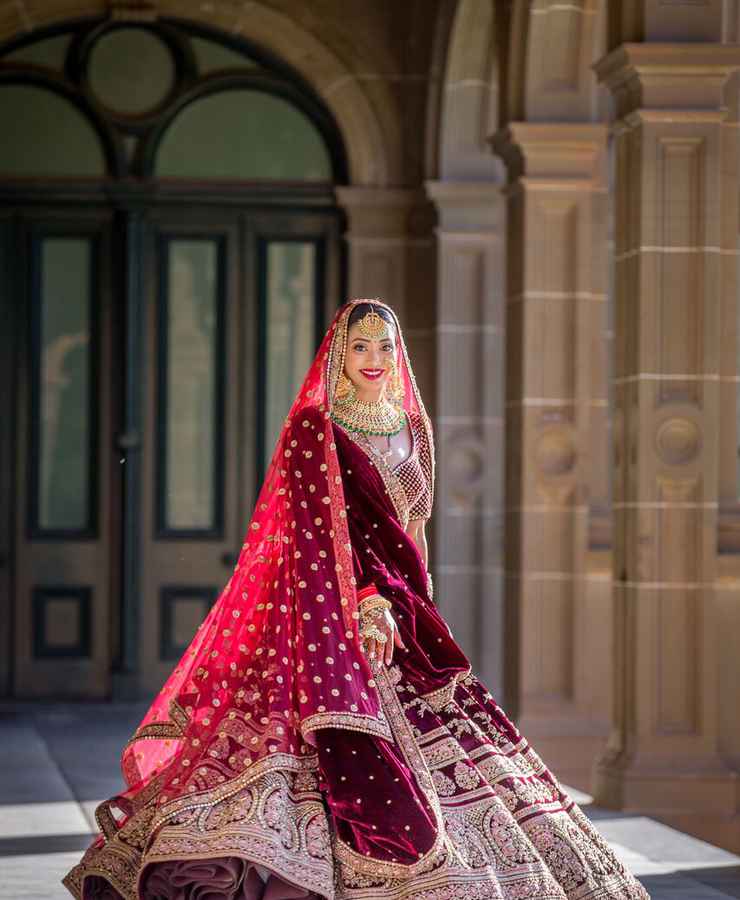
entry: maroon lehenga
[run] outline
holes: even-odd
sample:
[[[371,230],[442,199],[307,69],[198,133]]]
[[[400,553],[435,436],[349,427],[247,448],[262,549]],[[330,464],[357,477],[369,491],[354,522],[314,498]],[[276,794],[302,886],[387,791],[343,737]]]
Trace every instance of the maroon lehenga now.
[[[121,761],[127,789],[97,807],[100,834],[62,882],[78,900],[288,900],[295,897],[316,900],[567,900],[650,900],[477,679],[430,598],[424,562],[405,528],[410,519],[429,517],[433,492],[434,458],[432,432],[401,341],[399,364],[406,390],[404,405],[413,436],[411,456],[393,471],[365,440],[331,421],[331,399],[343,362],[350,302],[337,313],[284,425],[234,573],[125,749]],[[391,666],[366,658],[358,635],[357,590],[371,584],[389,600],[406,649],[396,648]]]

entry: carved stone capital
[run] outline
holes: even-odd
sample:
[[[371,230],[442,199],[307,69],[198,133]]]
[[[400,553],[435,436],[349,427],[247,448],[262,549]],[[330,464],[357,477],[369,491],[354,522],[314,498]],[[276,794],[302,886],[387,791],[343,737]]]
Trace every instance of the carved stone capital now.
[[[573,187],[590,190],[603,188],[605,181],[605,153],[609,128],[605,124],[577,123],[542,123],[512,122],[491,137],[491,145],[495,153],[502,157],[507,166],[510,185],[520,181],[544,188]]]
[[[454,232],[467,234],[499,231],[503,226],[502,221],[504,205],[502,201],[502,184],[490,181],[428,181],[425,185],[428,196],[435,205],[438,211],[440,231],[444,233]]]
[[[599,80],[610,88],[616,101],[615,118],[622,119],[637,110],[669,111],[673,118],[679,117],[683,121],[700,118],[710,112],[720,113],[722,118],[736,118],[737,88],[737,73],[740,69],[740,44],[635,44],[629,43],[622,45],[605,56],[593,66]]]
[[[339,203],[347,213],[350,229],[350,239],[359,238],[380,238],[391,239],[405,236],[411,232],[416,231],[416,218],[420,209],[429,203],[420,189],[353,187],[337,187],[336,192]]]

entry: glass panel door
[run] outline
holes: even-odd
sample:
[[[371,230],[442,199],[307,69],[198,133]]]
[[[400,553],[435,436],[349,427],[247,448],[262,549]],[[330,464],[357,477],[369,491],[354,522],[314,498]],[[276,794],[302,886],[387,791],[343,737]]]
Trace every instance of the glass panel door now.
[[[261,441],[261,472],[266,470],[285,417],[316,351],[318,325],[323,324],[318,299],[322,286],[318,283],[319,261],[323,248],[317,240],[260,239],[259,279],[263,287],[260,306],[264,327],[262,338],[265,376],[264,397],[264,431]]]
[[[250,471],[243,470],[244,480],[259,489],[285,417],[340,300],[339,222],[333,211],[304,213],[268,212],[251,213],[246,220],[244,231],[244,253],[247,276],[245,290],[253,320],[259,324],[250,344],[248,334],[243,353],[252,353],[257,414],[254,420],[246,423],[245,440],[255,445],[257,465]]]
[[[165,234],[160,245],[162,275],[158,307],[159,348],[157,421],[158,463],[158,506],[157,533],[163,536],[212,535],[223,528],[223,433],[222,428],[225,389],[223,344],[225,340],[224,304],[225,236],[217,233],[207,237],[180,237]]]
[[[140,668],[142,689],[156,690],[162,684],[230,575],[229,555],[238,543],[242,488],[236,466],[239,427],[243,416],[238,347],[240,322],[238,213],[229,211],[216,215],[177,212],[155,214],[150,239],[146,302],[147,368],[142,374],[147,389],[142,485],[143,502],[139,552],[142,592],[140,612]]]
[[[338,299],[338,240],[335,216],[223,210],[219,212],[158,213],[151,238],[147,327],[147,422],[145,430],[142,492],[144,507],[140,532],[141,585],[140,667],[142,688],[154,691],[160,687],[233,572],[267,461],[271,455],[283,420]]]
[[[96,409],[92,389],[97,334],[93,321],[94,274],[92,265],[96,250],[94,238],[88,237],[41,235],[33,244],[34,301],[32,307],[32,408],[31,412],[32,446],[39,450],[29,462],[32,489],[30,527],[37,536],[62,536],[93,532],[95,523],[94,490],[94,459],[97,442],[92,428]]]
[[[103,214],[75,221],[36,221],[25,225],[18,240],[24,251],[16,261],[16,282],[19,286],[16,342],[18,389],[16,444],[16,509],[14,692],[17,696],[107,696],[111,663],[111,573],[115,567],[115,519],[111,517],[112,486],[111,397],[112,391],[110,259],[111,225]]]

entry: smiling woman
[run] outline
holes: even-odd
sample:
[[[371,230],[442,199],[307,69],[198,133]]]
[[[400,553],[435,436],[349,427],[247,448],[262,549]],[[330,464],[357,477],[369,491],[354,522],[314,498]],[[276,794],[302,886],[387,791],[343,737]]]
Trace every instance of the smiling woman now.
[[[63,882],[79,900],[169,900],[207,895],[232,900],[431,900],[458,900],[466,895],[488,900],[646,900],[647,896],[520,734],[479,679],[431,599],[425,562],[409,524],[430,516],[434,485],[433,435],[395,313],[381,301],[352,300],[340,308],[323,341],[285,421],[232,576],[124,750],[121,762],[128,788],[95,810],[102,832]]]
[[[424,524],[431,513],[431,488],[433,473],[433,460],[427,434],[418,417],[410,417],[403,409],[404,390],[397,363],[400,336],[389,312],[379,304],[359,303],[348,318],[347,348],[343,372],[339,377],[333,419],[378,460],[384,471],[403,487],[408,509],[407,532],[415,542],[425,568],[428,564],[428,550]],[[393,643],[387,633],[386,659],[390,661]],[[427,570],[427,584],[431,595],[431,575]],[[371,653],[377,649],[372,644]]]

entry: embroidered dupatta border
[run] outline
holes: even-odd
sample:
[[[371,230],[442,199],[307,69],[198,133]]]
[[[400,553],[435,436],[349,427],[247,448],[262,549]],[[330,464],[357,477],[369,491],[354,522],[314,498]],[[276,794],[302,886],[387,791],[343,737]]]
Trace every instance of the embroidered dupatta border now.
[[[379,709],[377,718],[368,715],[357,713],[326,712],[313,714],[302,720],[300,726],[301,733],[304,739],[308,741],[307,735],[313,731],[329,728],[335,728],[360,732],[387,739],[392,740],[393,736],[389,726],[384,720],[383,712]]]
[[[173,697],[169,704],[169,711],[170,719],[163,722],[151,722],[139,728],[127,742],[125,748],[139,740],[177,739],[183,736],[190,721],[190,717],[183,707]]]
[[[134,900],[140,896],[138,881],[148,864],[173,859],[194,858],[189,854],[156,854],[156,834],[161,826],[166,826],[170,820],[190,811],[205,810],[226,800],[272,772],[278,774],[288,771],[296,774],[318,771],[318,755],[314,754],[299,757],[291,754],[275,753],[256,762],[240,776],[224,785],[178,798],[158,809],[152,804],[142,810],[116,830],[111,840],[106,840],[100,847],[90,846],[82,859],[65,877],[62,883],[78,900],[82,898],[83,879],[92,876],[100,876],[112,885],[125,900]],[[142,844],[148,835],[155,835],[153,854],[137,849],[136,843]],[[280,870],[273,860],[263,859],[264,863],[290,881],[292,872]],[[198,857],[204,859],[223,856],[225,851],[218,849]],[[258,841],[251,856],[259,857],[259,848],[263,844]],[[330,887],[328,882],[314,885],[318,889]],[[317,809],[323,809],[323,804],[317,800]],[[127,837],[133,837],[133,843],[127,841]],[[127,834],[132,829],[136,835]]]
[[[168,820],[188,810],[210,807],[224,801],[267,772],[275,769],[288,770],[293,772],[312,771],[318,769],[318,754],[310,754],[302,756],[286,753],[275,753],[264,757],[251,765],[240,775],[219,786],[176,798],[160,808],[152,821],[152,830],[166,824]]]
[[[135,898],[140,896],[141,877],[150,863],[189,858],[207,859],[224,855],[224,848],[220,846],[214,847],[201,854],[158,852],[158,839],[168,826],[178,827],[178,820],[185,813],[192,811],[198,813],[198,819],[207,809],[220,804],[267,776],[279,776],[287,771],[295,774],[319,772],[318,755],[314,753],[304,756],[285,753],[274,753],[255,762],[240,776],[231,780],[228,784],[198,792],[186,797],[181,797],[156,811],[150,826],[150,833],[157,833],[149,851],[144,851],[138,873]],[[250,847],[248,859],[265,865],[290,882],[295,884],[295,872],[288,866],[268,857],[264,852],[264,837],[255,839]],[[327,892],[331,885],[331,871],[327,877],[320,877],[314,873],[314,883],[309,886],[316,891]],[[315,812],[325,814],[324,801],[317,794],[314,805]],[[314,857],[312,861],[320,868],[323,861]],[[264,802],[263,798],[258,801],[260,808]]]

